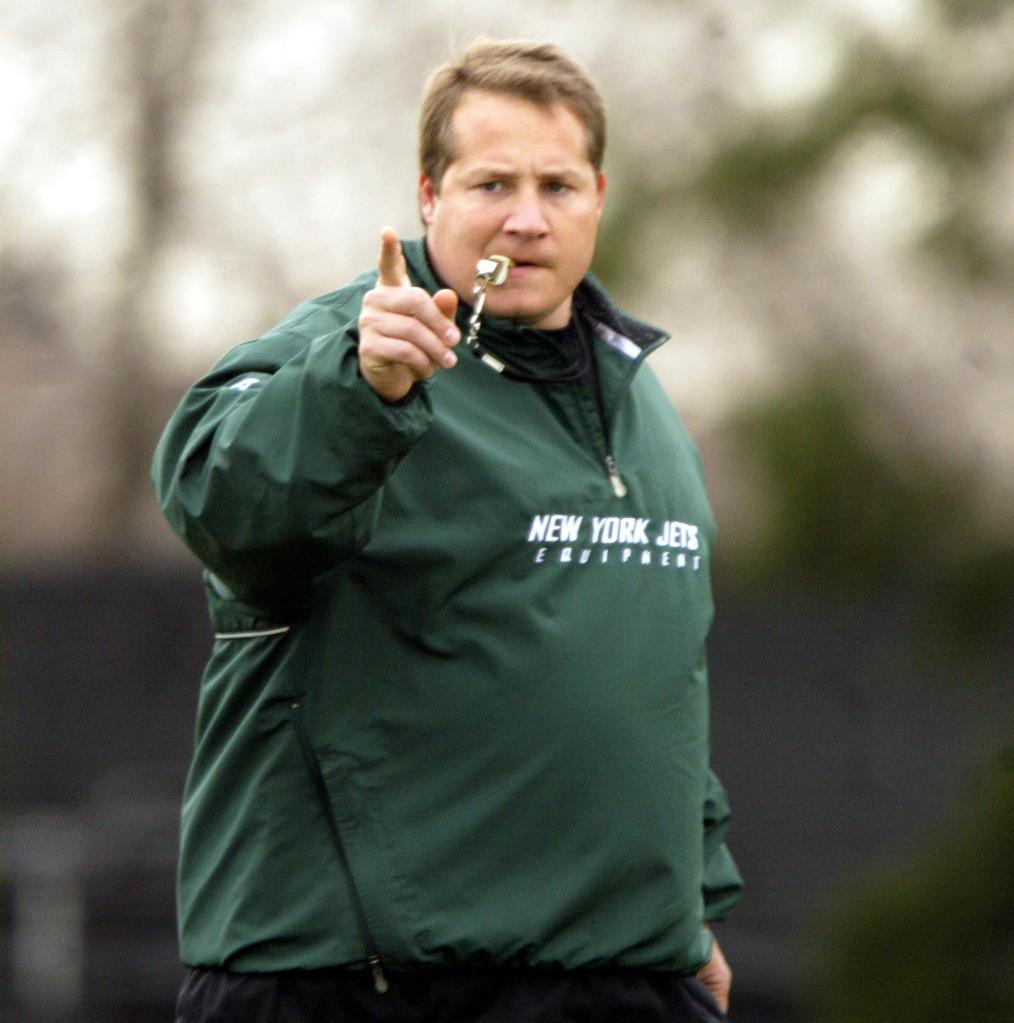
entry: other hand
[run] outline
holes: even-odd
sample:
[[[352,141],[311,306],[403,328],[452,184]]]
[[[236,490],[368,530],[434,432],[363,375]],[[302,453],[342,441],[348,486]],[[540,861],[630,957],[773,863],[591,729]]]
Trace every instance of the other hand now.
[[[732,972],[716,939],[713,938],[712,954],[709,960],[698,972],[696,976],[708,989],[717,1002],[722,1013],[728,1013],[732,976]]]
[[[387,226],[381,232],[381,248],[378,261],[379,276],[376,286],[365,295],[358,323],[360,373],[370,386],[386,401],[396,401],[405,396],[417,380],[427,379],[439,370],[453,367],[458,359],[452,350],[461,338],[454,321],[459,296],[448,288],[431,296],[423,288],[411,286],[397,231]]]

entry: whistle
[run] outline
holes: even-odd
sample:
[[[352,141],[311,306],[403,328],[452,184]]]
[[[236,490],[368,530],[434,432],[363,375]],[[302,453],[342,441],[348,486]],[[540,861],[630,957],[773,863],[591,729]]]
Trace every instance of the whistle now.
[[[500,287],[506,282],[510,268],[515,265],[513,260],[508,257],[494,254],[479,260],[476,266],[476,278],[480,279],[489,285]]]
[[[477,261],[473,292],[474,299],[472,312],[469,322],[465,343],[482,361],[499,373],[503,372],[505,364],[494,356],[479,347],[478,336],[481,326],[481,315],[485,304],[486,294],[488,286],[499,287],[506,282],[511,267],[515,265],[514,261],[508,257],[500,255],[491,255]]]

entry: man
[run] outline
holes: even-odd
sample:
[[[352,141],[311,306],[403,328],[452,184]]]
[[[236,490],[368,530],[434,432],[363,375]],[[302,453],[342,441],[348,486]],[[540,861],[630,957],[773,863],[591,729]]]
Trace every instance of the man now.
[[[183,399],[156,452],[154,479],[167,518],[203,561],[216,642],[201,689],[194,757],[183,806],[179,899],[182,957],[190,967],[177,1010],[185,1023],[273,1020],[714,1020],[727,1005],[730,972],[706,925],[737,901],[740,881],[723,842],[728,807],[708,764],[705,640],[712,612],[708,574],[713,528],[694,450],[643,358],[666,337],[617,310],[588,273],[604,201],[602,104],[585,71],[551,45],[481,42],[431,78],[422,108],[419,198],[426,238],[402,245],[393,229],[383,229],[378,269],[298,309],[264,337],[235,349]],[[479,326],[468,331],[478,262],[496,254],[511,266],[502,285],[488,284]]]

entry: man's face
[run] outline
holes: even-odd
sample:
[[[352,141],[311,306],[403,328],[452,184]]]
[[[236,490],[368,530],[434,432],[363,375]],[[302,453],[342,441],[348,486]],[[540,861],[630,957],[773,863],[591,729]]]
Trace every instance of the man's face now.
[[[587,159],[586,127],[563,105],[541,106],[514,96],[472,90],[465,93],[452,116],[457,156],[447,167],[439,186],[423,174],[420,180],[420,206],[426,227],[429,253],[439,276],[469,303],[478,259],[494,254],[507,255],[516,262],[505,285],[487,291],[486,310],[493,315],[509,317],[527,325],[547,329],[565,326],[570,318],[572,293],[590,266],[602,211],[605,179]]]

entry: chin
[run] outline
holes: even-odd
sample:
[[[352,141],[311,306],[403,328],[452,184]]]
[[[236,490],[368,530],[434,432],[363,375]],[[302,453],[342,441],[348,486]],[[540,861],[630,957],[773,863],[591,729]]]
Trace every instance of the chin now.
[[[493,307],[487,306],[488,311],[493,315],[514,320],[523,326],[546,325],[542,322],[552,318],[558,307],[551,306],[547,309],[545,305],[522,302],[506,302],[501,306]],[[566,326],[565,321],[558,326]]]

